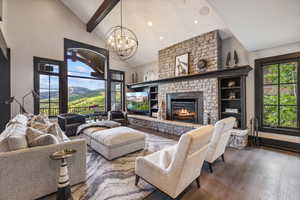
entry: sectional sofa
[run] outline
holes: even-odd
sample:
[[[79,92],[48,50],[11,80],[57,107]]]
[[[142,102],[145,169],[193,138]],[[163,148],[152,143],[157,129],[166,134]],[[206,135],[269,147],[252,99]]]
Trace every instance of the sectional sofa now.
[[[27,129],[28,117],[24,115],[18,115],[8,124],[6,129],[0,134],[0,199],[11,200],[31,200],[53,193],[57,191],[57,178],[59,170],[60,162],[51,160],[49,157],[54,152],[65,149],[74,149],[78,151],[68,160],[69,166],[69,173],[71,185],[77,184],[85,181],[86,177],[86,157],[87,147],[84,139],[72,140],[68,139],[64,134],[64,140],[58,144],[26,148],[20,149],[21,150],[10,151],[8,141],[8,137],[13,134],[25,134]]]

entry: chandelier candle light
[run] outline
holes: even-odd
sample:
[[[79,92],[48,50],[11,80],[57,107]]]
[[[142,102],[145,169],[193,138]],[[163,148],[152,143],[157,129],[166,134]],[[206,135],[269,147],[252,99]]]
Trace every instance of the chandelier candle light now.
[[[122,60],[126,60],[132,57],[136,52],[138,48],[138,40],[134,32],[131,30],[123,26],[123,17],[122,19],[123,12],[122,14],[123,6],[122,0],[121,0],[120,4],[121,18],[121,25],[119,26],[112,27],[108,32],[105,37],[106,43],[108,49],[113,52]]]

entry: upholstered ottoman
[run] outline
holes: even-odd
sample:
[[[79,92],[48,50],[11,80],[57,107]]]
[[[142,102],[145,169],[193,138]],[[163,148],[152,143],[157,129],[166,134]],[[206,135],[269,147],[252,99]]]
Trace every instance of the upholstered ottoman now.
[[[90,147],[109,160],[111,160],[128,154],[145,148],[145,135],[141,132],[128,127],[119,127],[103,130],[96,133],[90,135],[91,139]]]

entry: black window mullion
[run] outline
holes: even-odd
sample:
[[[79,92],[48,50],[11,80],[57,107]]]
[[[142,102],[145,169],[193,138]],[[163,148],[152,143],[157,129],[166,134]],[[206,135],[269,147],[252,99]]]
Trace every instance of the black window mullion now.
[[[280,102],[280,64],[277,65],[278,71],[278,83],[277,87],[278,93],[277,92],[278,97],[277,95],[278,100],[277,102],[278,116],[278,123],[277,125],[279,128],[281,120],[280,119],[281,116],[280,111],[280,106],[278,105],[282,104]]]
[[[299,85],[300,79],[300,60],[298,60],[297,65],[297,85],[296,83],[297,91],[297,104],[298,102],[297,109],[297,119],[298,123],[297,125],[299,129],[300,127],[300,83]]]
[[[50,87],[51,81],[50,82],[51,78],[49,74],[48,76],[48,98],[49,96],[48,101],[48,114],[49,116],[51,112],[50,111],[51,107],[50,106],[50,100],[51,96],[50,89],[51,85]]]

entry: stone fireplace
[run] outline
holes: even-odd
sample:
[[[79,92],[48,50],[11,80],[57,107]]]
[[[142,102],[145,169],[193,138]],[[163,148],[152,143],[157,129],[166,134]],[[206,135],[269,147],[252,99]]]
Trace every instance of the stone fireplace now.
[[[162,132],[172,134],[181,135],[193,129],[201,127],[208,124],[215,124],[222,116],[218,109],[222,108],[219,84],[219,78],[230,77],[237,75],[247,75],[251,68],[249,67],[237,67],[230,69],[222,68],[222,42],[220,37],[218,31],[212,31],[173,45],[159,51],[158,56],[158,80],[147,81],[142,83],[137,83],[130,85],[130,89],[137,89],[155,87],[155,93],[156,95],[155,102],[158,106],[158,112],[151,113],[151,117],[139,116],[131,116],[129,120],[131,124],[137,124],[138,126],[145,127]],[[184,54],[188,54],[188,69],[186,74],[182,75],[176,75],[176,57]],[[206,64],[202,66],[204,60]]]
[[[203,92],[185,92],[181,93],[171,93],[167,94],[167,119],[176,121],[194,123],[203,124]]]
[[[208,116],[210,116],[211,122],[214,123],[218,120],[218,79],[214,77],[202,79],[191,79],[187,77],[186,79],[176,80],[168,82],[161,82],[158,86],[158,103],[162,110],[162,118],[164,119],[195,123],[200,124],[208,124]],[[197,64],[200,59],[204,59],[207,63],[206,72],[221,69],[221,51],[222,43],[218,31],[213,31],[173,45],[159,51],[159,79],[171,78],[175,77],[175,59],[177,55],[181,55],[185,53],[189,53],[189,75],[192,75],[200,73],[199,69],[197,68]],[[183,97],[177,100],[169,101],[169,98],[174,96],[176,94]],[[185,97],[189,97],[194,94],[202,96],[201,100],[196,97],[194,98],[184,98]]]
[[[198,111],[198,120],[202,120],[198,124],[204,124],[204,125],[208,123],[208,115],[210,115],[211,122],[214,123],[218,120],[218,78],[210,78],[208,79],[200,79],[180,81],[176,81],[169,83],[163,83],[159,84],[158,91],[158,99],[159,105],[163,105],[162,108],[162,118],[165,119],[172,120],[170,117],[170,102],[168,99],[172,96],[176,94],[183,97],[185,97],[180,94],[185,94],[185,96],[190,95],[197,94],[197,97],[202,96],[201,101],[198,97],[198,107],[197,105]],[[176,121],[181,121],[180,119]],[[192,99],[194,98],[189,98]],[[178,99],[181,100],[183,99]]]

